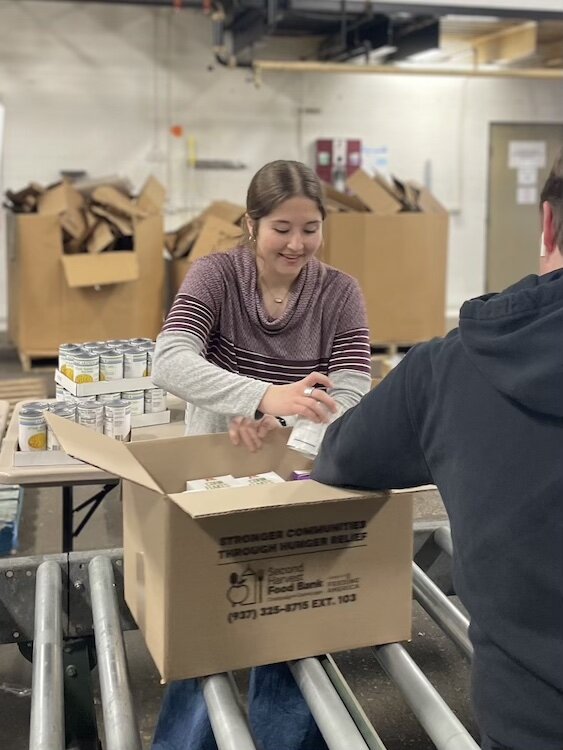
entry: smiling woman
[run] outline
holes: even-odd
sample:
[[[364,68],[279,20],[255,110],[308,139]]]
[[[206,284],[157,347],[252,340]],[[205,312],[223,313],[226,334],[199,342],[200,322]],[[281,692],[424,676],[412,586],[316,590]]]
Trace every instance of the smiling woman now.
[[[258,282],[264,305],[272,318],[278,317],[285,309],[290,291],[304,266],[317,252],[322,242],[322,216],[318,207],[310,198],[299,196],[284,201],[263,219],[254,221],[248,216],[246,217],[251,241],[255,241],[256,262],[258,270]]]
[[[228,431],[234,444],[242,443],[251,451],[258,450],[268,432],[293,423],[300,416],[317,423],[329,421],[331,413],[342,412],[355,405],[371,387],[371,361],[365,307],[357,280],[322,263],[315,257],[322,243],[322,226],[325,214],[321,184],[313,171],[297,161],[278,161],[266,165],[254,176],[248,190],[243,243],[229,252],[212,254],[195,262],[186,276],[156,344],[152,376],[154,383],[187,401],[187,433],[196,434]],[[326,746],[286,664],[256,668],[250,677],[250,715],[257,744],[264,750],[326,750]],[[170,685],[155,734],[154,750],[205,750],[216,749],[202,693],[194,680]],[[289,728],[284,717],[292,716]]]

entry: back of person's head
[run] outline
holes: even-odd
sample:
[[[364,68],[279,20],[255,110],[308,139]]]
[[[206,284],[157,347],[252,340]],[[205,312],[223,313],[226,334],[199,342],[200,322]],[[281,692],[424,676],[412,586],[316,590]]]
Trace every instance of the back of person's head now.
[[[270,214],[275,208],[285,201],[297,197],[303,197],[311,199],[317,206],[324,221],[326,214],[322,185],[316,173],[310,168],[301,162],[288,160],[276,160],[265,165],[256,173],[252,179],[247,192],[246,209],[247,215],[256,229],[259,221]]]
[[[563,256],[563,147],[557,157],[541,193],[541,208],[547,201],[550,205],[552,210],[554,230],[557,246]]]

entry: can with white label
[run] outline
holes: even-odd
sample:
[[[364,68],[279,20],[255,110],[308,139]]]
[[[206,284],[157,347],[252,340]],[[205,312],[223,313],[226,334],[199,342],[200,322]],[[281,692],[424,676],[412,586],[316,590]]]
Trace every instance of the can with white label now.
[[[52,410],[53,414],[69,420],[70,421],[75,421],[76,417],[76,407],[72,404],[67,404],[61,403],[53,406]],[[47,449],[51,451],[57,451],[62,450],[58,441],[49,424],[47,427]]]
[[[57,383],[55,385],[55,394],[56,400],[57,402],[61,402],[65,400],[65,390],[62,386]]]
[[[100,381],[107,381],[123,379],[124,375],[124,361],[123,354],[118,350],[106,347],[99,352],[100,364]]]
[[[80,424],[102,434],[103,429],[104,405],[94,400],[77,404],[77,414],[76,421]]]
[[[24,407],[19,411],[18,428],[18,442],[21,451],[42,451],[47,449],[47,425],[44,414],[42,410]]]
[[[75,352],[79,350],[80,347],[71,343],[65,343],[59,346],[58,355],[58,370],[69,379],[73,380],[74,374],[74,365],[73,356]]]
[[[166,392],[160,388],[152,388],[144,391],[144,413],[157,413],[166,411]]]
[[[105,435],[121,441],[128,441],[131,429],[131,405],[129,401],[119,399],[104,404],[104,419],[103,430]]]
[[[123,348],[124,366],[124,378],[138,378],[145,377],[147,361],[147,356],[145,352],[136,347],[129,346]]]
[[[73,354],[74,372],[74,380],[77,384],[99,382],[99,355],[82,348]]]
[[[129,402],[131,406],[131,416],[137,416],[144,414],[144,394],[143,390],[132,390],[132,391],[121,392],[121,399]]]
[[[146,342],[138,344],[138,348],[146,353],[147,360],[146,369],[146,376],[150,376],[152,373],[152,368],[153,356],[155,347],[155,343],[151,341],[146,341]]]

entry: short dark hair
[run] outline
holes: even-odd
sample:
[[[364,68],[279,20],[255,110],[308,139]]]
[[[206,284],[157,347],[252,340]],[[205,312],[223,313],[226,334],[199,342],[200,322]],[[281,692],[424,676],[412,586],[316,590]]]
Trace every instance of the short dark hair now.
[[[256,173],[252,179],[247,192],[246,209],[247,215],[255,225],[263,218],[268,215],[280,204],[288,199],[301,196],[312,200],[317,206],[324,221],[326,212],[322,185],[317,175],[311,168],[300,162],[288,160],[276,160],[265,165]],[[247,242],[248,236],[244,227]]]
[[[557,244],[559,250],[563,255],[563,148],[561,148],[541,193],[541,208],[546,200],[550,205],[552,209],[555,235]]]

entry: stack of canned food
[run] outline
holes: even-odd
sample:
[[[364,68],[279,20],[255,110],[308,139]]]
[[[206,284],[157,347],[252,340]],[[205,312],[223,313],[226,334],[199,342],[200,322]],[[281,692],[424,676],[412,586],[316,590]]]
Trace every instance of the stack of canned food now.
[[[44,401],[28,402],[20,409],[18,439],[20,451],[59,451],[60,447],[55,435],[47,424],[45,417],[45,412],[49,411],[58,416],[81,424],[120,441],[125,441],[129,439],[131,428],[131,405],[129,401],[122,399],[116,399],[103,403],[96,401],[94,396],[94,400],[83,401],[77,404]]]
[[[59,358],[58,369],[67,378],[77,384],[88,384],[115,381],[115,392],[76,396],[56,382],[56,402],[29,402],[19,411],[19,447],[21,451],[60,450],[60,445],[45,421],[45,412],[50,411],[57,415],[124,442],[130,438],[131,418],[145,414],[160,414],[166,411],[166,393],[161,389],[150,386],[136,390],[124,390],[119,386],[126,385],[121,381],[151,377],[154,341],[143,338],[134,339],[88,342],[80,344],[64,344],[59,347]]]
[[[64,344],[59,347],[59,371],[69,379],[78,384],[114,381],[136,378],[150,377],[152,370],[152,360],[155,343],[151,340],[143,338],[134,339],[87,342],[80,344]],[[135,416],[147,413],[160,413],[166,411],[166,394],[162,389],[156,388],[119,391],[91,396],[74,396],[61,385],[56,383],[56,400],[75,404],[95,400],[106,403],[119,399],[129,401],[131,408],[131,415]]]

